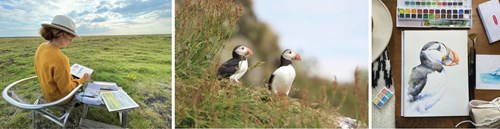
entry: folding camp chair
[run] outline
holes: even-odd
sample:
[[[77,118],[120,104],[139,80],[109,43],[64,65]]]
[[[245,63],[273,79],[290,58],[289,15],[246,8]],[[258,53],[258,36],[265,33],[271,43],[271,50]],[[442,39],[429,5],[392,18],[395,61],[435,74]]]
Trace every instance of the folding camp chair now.
[[[22,109],[31,110],[32,112],[32,128],[36,128],[35,121],[35,117],[37,113],[46,118],[52,121],[57,124],[63,128],[66,128],[66,124],[72,110],[76,101],[73,96],[77,93],[76,92],[83,86],[81,84],[79,85],[72,91],[66,96],[63,98],[54,102],[48,103],[42,103],[44,102],[43,97],[38,97],[33,104],[30,104],[16,94],[15,95],[14,91],[9,91],[9,89],[15,86],[21,82],[27,81],[28,80],[37,78],[37,75],[32,77],[22,79],[10,84],[4,89],[2,93],[2,97],[10,104]],[[50,107],[55,107],[61,109],[63,109],[63,112],[61,116],[57,116],[52,112],[47,109]],[[67,100],[69,100],[72,99],[69,103],[63,106],[59,105]],[[10,97],[13,96],[14,98]]]

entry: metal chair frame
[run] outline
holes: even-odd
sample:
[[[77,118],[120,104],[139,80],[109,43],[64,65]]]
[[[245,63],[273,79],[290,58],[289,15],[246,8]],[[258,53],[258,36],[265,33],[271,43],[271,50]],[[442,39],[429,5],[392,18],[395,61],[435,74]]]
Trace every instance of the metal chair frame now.
[[[31,77],[25,78],[17,81],[8,85],[2,92],[2,97],[10,104],[16,107],[27,110],[31,110],[32,112],[31,119],[32,117],[32,128],[36,128],[35,122],[35,118],[37,113],[62,127],[64,129],[66,128],[66,124],[72,110],[76,101],[72,101],[65,106],[60,106],[60,104],[66,101],[71,99],[76,100],[72,97],[82,88],[82,84],[79,85],[67,95],[61,99],[58,100],[54,102],[42,104],[43,100],[43,97],[38,97],[33,104],[30,104],[24,100],[16,94],[13,91],[9,92],[9,89],[13,87],[17,84],[31,79],[37,78],[37,76],[33,76]],[[53,113],[48,110],[49,107],[63,107],[64,111],[61,116],[57,116]],[[10,97],[13,96],[14,98]]]

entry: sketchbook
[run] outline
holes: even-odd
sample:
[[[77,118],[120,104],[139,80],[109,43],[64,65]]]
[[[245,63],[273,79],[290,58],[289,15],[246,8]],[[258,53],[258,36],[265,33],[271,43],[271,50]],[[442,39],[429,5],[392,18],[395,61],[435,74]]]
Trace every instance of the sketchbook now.
[[[140,107],[139,106],[127,93],[122,90],[117,90],[119,91],[114,91],[104,92],[100,93],[103,100],[109,112],[123,110],[128,109]]]
[[[468,107],[468,103],[469,97],[468,92],[468,80],[467,31],[451,31],[402,31],[402,65],[401,110],[401,115],[405,117],[429,117],[452,116],[467,116],[469,112]]]
[[[487,38],[488,36],[489,43],[493,43],[500,40],[500,27],[499,23],[500,19],[500,4],[498,0],[491,0],[486,2],[485,2],[478,5],[477,9],[486,32]]]
[[[75,77],[79,78],[83,77],[85,73],[88,73],[89,75],[92,74],[92,73],[94,70],[84,66],[77,64],[73,64],[71,67],[71,69],[70,73]]]

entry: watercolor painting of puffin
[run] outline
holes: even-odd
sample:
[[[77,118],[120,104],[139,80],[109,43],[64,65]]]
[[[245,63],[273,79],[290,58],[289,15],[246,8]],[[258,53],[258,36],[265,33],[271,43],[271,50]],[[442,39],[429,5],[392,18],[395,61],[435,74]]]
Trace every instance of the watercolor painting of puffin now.
[[[432,41],[425,44],[422,48],[419,55],[420,59],[420,64],[412,68],[410,76],[408,83],[407,94],[407,101],[410,106],[410,110],[422,113],[425,113],[438,103],[445,94],[449,87],[447,83],[448,79],[447,70],[445,70],[449,67],[453,67],[459,64],[459,58],[455,51],[454,51],[443,43],[436,41]]]

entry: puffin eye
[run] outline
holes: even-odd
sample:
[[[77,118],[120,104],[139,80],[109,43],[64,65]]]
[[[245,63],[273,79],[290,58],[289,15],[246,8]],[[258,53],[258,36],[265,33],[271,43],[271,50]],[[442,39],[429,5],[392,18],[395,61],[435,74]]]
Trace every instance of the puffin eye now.
[[[289,53],[290,54],[292,54],[291,50]]]
[[[244,47],[240,48],[243,50],[244,50]]]

